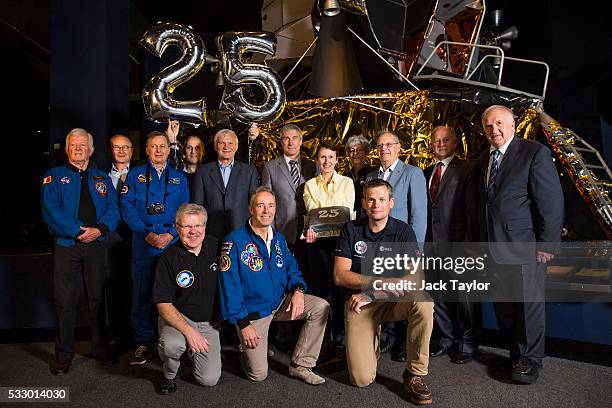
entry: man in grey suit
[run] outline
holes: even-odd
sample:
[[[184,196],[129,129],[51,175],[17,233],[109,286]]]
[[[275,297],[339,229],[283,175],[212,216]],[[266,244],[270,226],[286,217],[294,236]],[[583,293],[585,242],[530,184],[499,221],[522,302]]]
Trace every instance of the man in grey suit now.
[[[462,256],[463,248],[456,248],[454,243],[471,241],[475,239],[477,222],[473,163],[456,156],[457,138],[453,129],[446,126],[438,126],[431,132],[431,145],[436,162],[424,171],[428,186],[428,226],[426,239],[431,247],[425,253],[443,257],[455,255]],[[478,347],[482,316],[480,303],[469,298],[467,293],[461,292],[454,298],[450,298],[449,294],[443,294],[435,303],[436,340],[430,348],[430,355],[436,357],[451,353],[451,361],[458,364],[463,364],[471,361],[474,353]],[[428,272],[437,276],[433,280],[441,279],[445,281],[458,278],[458,274],[441,270]]]
[[[238,138],[232,130],[222,129],[215,134],[213,143],[218,159],[213,162],[207,163],[200,167],[195,174],[192,187],[191,201],[205,207],[209,216],[206,233],[221,240],[230,232],[244,225],[250,216],[249,211],[249,199],[258,187],[258,172],[253,166],[233,160],[238,147]]]
[[[401,147],[398,136],[391,131],[380,131],[376,137],[376,147],[380,160],[380,166],[378,170],[369,174],[368,180],[379,178],[383,179],[392,185],[395,199],[395,206],[391,211],[390,216],[405,222],[413,228],[421,250],[425,238],[427,223],[427,191],[425,178],[421,169],[415,166],[403,163],[399,158]]]
[[[513,299],[499,298],[494,303],[496,317],[502,336],[510,342],[511,378],[516,382],[530,384],[537,380],[545,352],[544,346],[545,332],[545,306],[544,302],[546,271],[546,263],[552,259],[561,239],[564,209],[564,198],[557,171],[548,148],[537,142],[515,137],[514,115],[508,107],[493,105],[485,110],[482,116],[482,124],[491,148],[483,152],[478,161],[477,185],[480,240],[488,243],[489,260],[488,271],[502,289],[502,295],[511,295]]]
[[[390,216],[405,222],[411,226],[415,234],[420,249],[423,249],[427,225],[427,198],[426,181],[422,170],[418,167],[403,163],[399,158],[401,147],[398,136],[393,131],[385,130],[378,133],[375,138],[380,164],[378,171],[374,171],[367,177],[366,181],[378,178],[386,180],[393,188],[394,206],[391,210]],[[393,360],[402,362],[406,360],[405,346],[406,322],[388,322],[385,327],[385,341],[381,346],[381,350],[385,350],[391,345],[391,356]]]
[[[312,161],[300,156],[300,149],[302,142],[302,130],[294,124],[287,124],[280,131],[283,156],[265,163],[262,172],[262,185],[270,188],[274,191],[277,201],[275,223],[275,229],[284,235],[291,250],[293,250],[299,233],[298,231],[299,219],[306,213],[302,196],[304,183],[316,175],[316,166]]]

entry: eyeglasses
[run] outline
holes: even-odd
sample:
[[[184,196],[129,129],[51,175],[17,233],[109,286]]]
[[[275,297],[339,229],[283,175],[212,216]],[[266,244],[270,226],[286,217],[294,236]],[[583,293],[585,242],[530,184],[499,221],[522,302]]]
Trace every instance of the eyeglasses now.
[[[112,148],[115,151],[127,151],[131,149],[132,149],[132,147],[127,145],[117,146],[113,145]]]
[[[201,230],[205,228],[205,225],[200,224],[192,225],[185,225],[177,224],[181,229],[186,230],[196,229],[197,230]]]
[[[395,143],[391,143],[377,144],[376,147],[378,150],[382,150],[383,148],[388,149],[389,149],[394,145],[399,144],[399,142],[393,142]]]
[[[359,148],[355,148],[349,149],[348,154],[364,153],[365,151],[366,150],[360,147]]]

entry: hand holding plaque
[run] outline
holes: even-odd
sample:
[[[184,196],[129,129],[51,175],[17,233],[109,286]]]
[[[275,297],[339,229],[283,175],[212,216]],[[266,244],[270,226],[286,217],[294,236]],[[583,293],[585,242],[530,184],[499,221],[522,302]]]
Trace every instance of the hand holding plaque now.
[[[305,225],[305,231],[309,228],[313,229],[317,233],[317,238],[332,237],[339,236],[343,226],[346,222],[350,220],[351,211],[349,208],[342,206],[334,206],[310,210],[306,216]]]

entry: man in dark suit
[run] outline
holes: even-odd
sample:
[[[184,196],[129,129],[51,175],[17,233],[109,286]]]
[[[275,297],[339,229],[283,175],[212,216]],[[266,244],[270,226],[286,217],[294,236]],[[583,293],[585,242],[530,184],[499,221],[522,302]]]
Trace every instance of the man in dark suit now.
[[[494,306],[497,320],[502,336],[510,341],[511,376],[514,381],[521,383],[534,383],[537,379],[544,355],[545,323],[545,306],[544,302],[546,263],[551,260],[560,240],[563,221],[563,195],[557,171],[553,163],[550,150],[538,142],[516,138],[513,112],[504,106],[495,105],[486,109],[482,116],[482,124],[490,146],[479,158],[476,184],[478,195],[478,212],[481,240],[488,242],[489,262],[487,270],[504,292],[497,294]]]
[[[232,130],[222,129],[214,135],[214,146],[217,153],[217,161],[205,164],[198,169],[194,177],[191,195],[191,201],[205,207],[209,215],[207,226],[207,233],[221,240],[231,231],[244,225],[249,217],[249,199],[259,185],[257,170],[252,166],[233,160],[238,147],[238,138]]]
[[[468,242],[473,239],[472,231],[476,224],[476,207],[473,177],[473,163],[462,159],[455,155],[457,144],[457,138],[453,129],[446,126],[438,126],[431,132],[431,144],[436,162],[424,171],[428,186],[428,224],[426,240],[433,248],[437,256],[452,256],[455,252],[451,243]],[[431,348],[430,353],[433,357],[446,355],[454,344],[451,361],[460,364],[469,362],[477,348],[481,325],[481,304],[467,299],[467,293],[459,293],[457,299],[442,298],[435,301],[434,314],[438,338]],[[457,279],[457,274],[442,271],[432,271],[440,274],[439,278],[444,280]]]
[[[300,217],[306,214],[302,196],[304,183],[316,175],[316,166],[312,161],[300,156],[300,149],[302,142],[302,130],[294,124],[288,124],[281,128],[280,132],[283,151],[283,156],[265,163],[262,172],[262,185],[271,188],[276,195],[277,207],[275,221],[275,229],[285,236],[289,247],[293,250],[299,233],[298,226]]]
[[[116,230],[111,233],[107,240],[109,271],[109,283],[106,293],[106,300],[107,314],[109,322],[110,336],[116,350],[120,352],[127,348],[132,338],[130,317],[131,297],[132,290],[130,277],[131,271],[131,244],[132,234],[125,221],[120,220]],[[131,140],[127,136],[120,134],[111,136],[110,143],[113,159],[108,174],[112,182],[118,197],[118,205],[121,206],[121,192],[132,163],[133,148]]]

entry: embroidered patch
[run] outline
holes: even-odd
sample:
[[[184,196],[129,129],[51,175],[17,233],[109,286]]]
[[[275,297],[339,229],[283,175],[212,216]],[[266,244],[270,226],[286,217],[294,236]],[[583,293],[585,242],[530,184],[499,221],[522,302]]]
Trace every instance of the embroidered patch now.
[[[213,262],[210,267],[211,272],[212,272],[216,273],[218,268],[218,266],[216,262]]]
[[[263,261],[261,257],[257,256],[252,256],[249,260],[248,265],[249,269],[253,271],[254,272],[259,272],[263,267]]]
[[[362,255],[367,251],[367,244],[363,241],[357,241],[354,246],[354,249],[357,254]]]
[[[180,183],[180,178],[169,178],[168,181],[170,184],[174,184],[179,185]]]
[[[249,242],[245,247],[243,251],[241,252],[240,257],[241,262],[247,266],[251,270],[254,272],[260,271],[263,267],[263,260],[260,256],[256,245]]]
[[[52,181],[52,176],[48,175],[50,176],[46,176],[43,180],[43,184],[42,182],[43,185],[48,184],[50,184]]]
[[[105,177],[100,175],[98,176],[93,176],[92,178],[95,180],[104,180]]]
[[[147,182],[146,181],[146,178],[144,174],[139,174],[137,178],[138,182],[143,183]]]
[[[277,241],[277,243],[275,243],[275,250],[277,255],[281,256],[282,254],[282,252],[280,246]]]
[[[107,192],[107,187],[105,183],[103,182],[96,182],[95,188],[97,192],[98,192],[100,196],[105,197]]]
[[[122,187],[121,192],[121,194],[127,194],[129,190],[129,186],[126,184],[125,183]]]
[[[227,256],[230,252],[233,246],[233,242],[223,242],[220,250],[221,254],[226,254]]]
[[[71,183],[72,180],[71,177],[67,176],[60,178],[60,182],[63,184],[67,184]]]
[[[259,255],[258,252],[257,246],[256,245],[251,243],[252,244],[247,244],[246,248],[245,246],[245,251],[253,255]]]
[[[228,271],[231,265],[231,261],[229,257],[230,256],[223,254],[225,255],[221,255],[220,260],[221,268],[220,268],[222,272],[224,272]]]
[[[188,270],[182,270],[176,277],[176,281],[178,285],[182,288],[187,288],[191,286],[193,284],[194,280],[194,276],[192,272]]]
[[[276,265],[279,269],[280,268],[283,266],[283,260],[281,256],[279,255],[277,255],[276,258]]]

